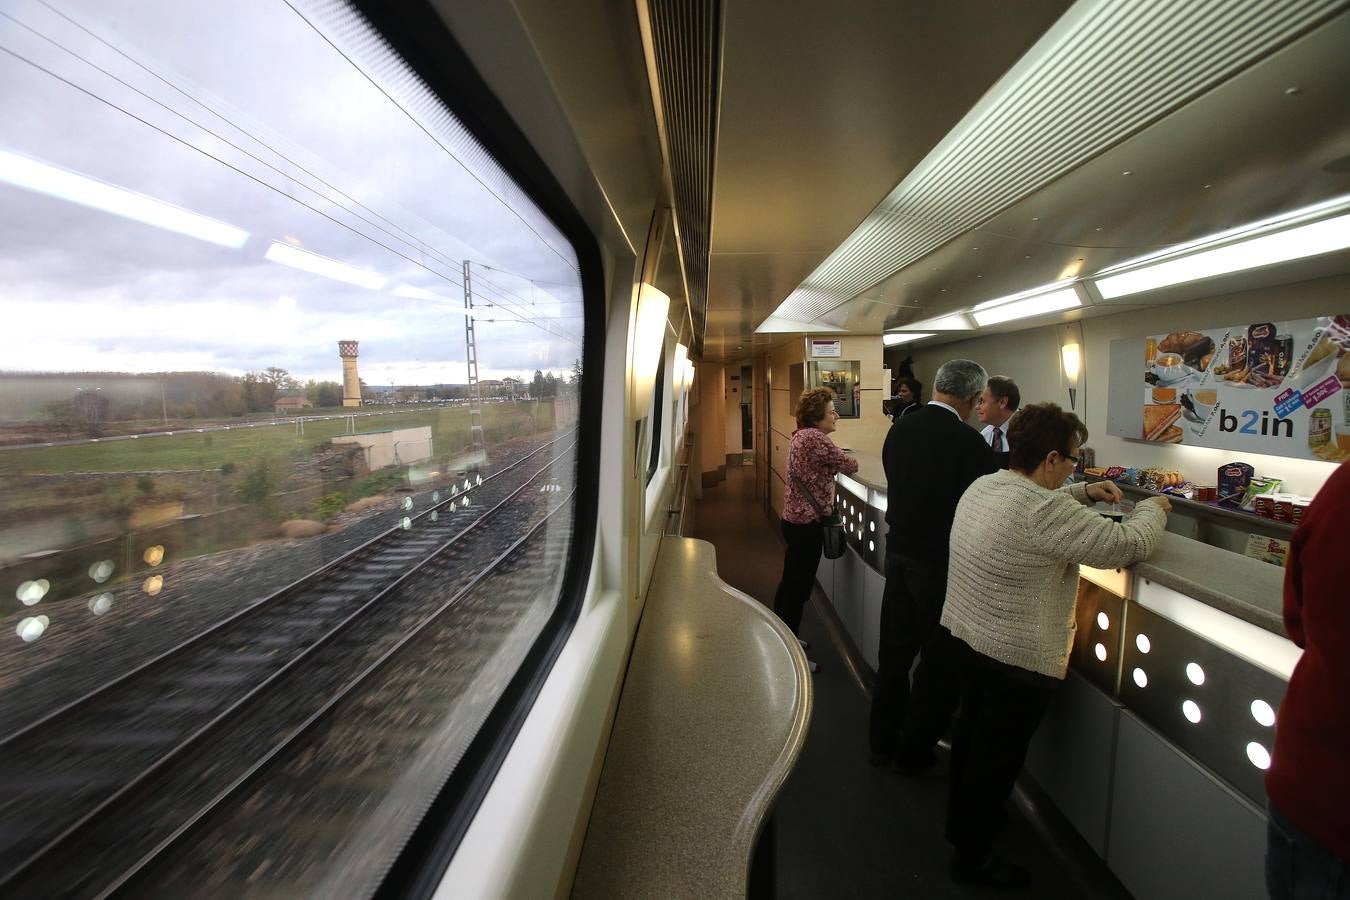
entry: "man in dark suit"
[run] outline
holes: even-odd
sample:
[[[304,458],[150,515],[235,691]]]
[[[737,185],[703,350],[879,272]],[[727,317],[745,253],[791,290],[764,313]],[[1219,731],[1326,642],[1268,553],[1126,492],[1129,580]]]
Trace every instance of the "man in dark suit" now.
[[[976,478],[996,471],[995,456],[980,434],[966,422],[984,391],[988,377],[982,366],[970,360],[958,359],[944,363],[935,377],[932,400],[922,408],[894,421],[881,452],[888,485],[886,579],[881,613],[879,663],[870,719],[871,762],[876,765],[894,764],[903,771],[920,772],[934,762],[933,746],[945,729],[958,698],[955,671],[948,671],[939,622],[946,593],[950,530],[959,498]],[[922,651],[911,698],[910,667]]]

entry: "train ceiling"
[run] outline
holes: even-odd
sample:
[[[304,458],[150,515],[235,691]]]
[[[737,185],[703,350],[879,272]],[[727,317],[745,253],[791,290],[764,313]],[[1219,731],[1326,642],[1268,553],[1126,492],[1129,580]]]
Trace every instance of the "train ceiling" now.
[[[955,3],[913,13],[912,4],[739,2],[726,7],[704,358],[731,360],[782,338],[754,331],[773,312],[823,328],[873,334],[1105,266],[1350,191],[1350,120],[1343,103],[1350,81],[1350,17],[1343,2],[1249,3],[1240,17],[1227,4],[1165,4],[1145,17],[1139,3]],[[1004,330],[1042,323],[1045,319],[1008,323]],[[1124,309],[1115,303],[1085,313]]]

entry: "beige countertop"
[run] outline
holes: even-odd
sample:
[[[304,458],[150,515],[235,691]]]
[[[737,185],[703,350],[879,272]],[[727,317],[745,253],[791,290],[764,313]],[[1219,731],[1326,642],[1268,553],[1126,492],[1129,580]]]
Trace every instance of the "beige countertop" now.
[[[1134,573],[1283,637],[1286,633],[1282,617],[1284,569],[1270,564],[1171,533],[1165,533],[1159,547],[1150,558],[1131,567]]]
[[[1276,566],[1169,532],[1153,556],[1133,567],[1135,573],[1281,636],[1285,635],[1282,617],[1282,599],[1284,570]],[[881,492],[886,492],[886,481],[879,454],[856,453],[860,468],[854,479]],[[1188,504],[1216,514],[1243,515],[1225,511],[1211,510],[1204,504]],[[1130,493],[1140,493],[1139,489],[1130,489]]]
[[[573,898],[745,897],[751,858],[761,827],[804,742],[811,711],[812,685],[803,652],[789,630],[764,605],[723,583],[717,574],[714,547],[705,541],[668,536],[663,539],[621,696],[573,888]]]

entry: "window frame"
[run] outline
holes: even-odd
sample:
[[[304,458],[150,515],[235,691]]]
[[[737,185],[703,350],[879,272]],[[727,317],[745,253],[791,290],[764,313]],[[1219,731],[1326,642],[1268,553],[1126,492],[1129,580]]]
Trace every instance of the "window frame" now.
[[[579,393],[578,440],[573,533],[555,609],[442,789],[432,799],[407,843],[376,890],[376,897],[432,897],[576,622],[584,602],[595,545],[598,511],[605,330],[604,272],[599,242],[557,179],[478,72],[465,50],[427,0],[392,5],[372,0],[345,0],[451,111],[570,242],[578,258],[583,300],[582,380]]]

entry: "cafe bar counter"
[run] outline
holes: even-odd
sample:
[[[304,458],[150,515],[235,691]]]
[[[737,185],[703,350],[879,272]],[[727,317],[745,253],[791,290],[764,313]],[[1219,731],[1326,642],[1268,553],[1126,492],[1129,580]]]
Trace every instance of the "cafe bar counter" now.
[[[1026,769],[1064,815],[1137,898],[1264,898],[1265,796],[1262,780],[1272,752],[1274,723],[1289,677],[1301,651],[1285,637],[1281,618],[1283,569],[1171,531],[1172,521],[1188,532],[1202,519],[1200,533],[1214,533],[1234,523],[1219,520],[1235,514],[1218,511],[1210,518],[1199,503],[1169,519],[1169,531],[1151,559],[1121,571],[1080,567],[1077,628],[1067,683],[1059,691],[1030,749]],[[838,476],[839,509],[845,521],[848,551],[838,560],[822,559],[817,576],[838,617],[869,666],[876,667],[886,540],[884,471],[876,458],[862,457],[855,477]]]

